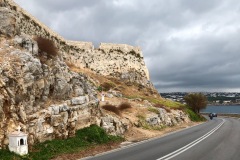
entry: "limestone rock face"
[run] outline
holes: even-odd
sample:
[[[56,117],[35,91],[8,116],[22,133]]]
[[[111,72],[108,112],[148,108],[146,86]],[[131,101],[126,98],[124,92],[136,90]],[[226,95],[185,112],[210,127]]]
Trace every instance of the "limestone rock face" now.
[[[30,143],[40,142],[51,139],[58,138],[66,138],[74,135],[75,131],[76,130],[96,123],[96,119],[100,117],[100,113],[97,104],[96,89],[91,83],[85,75],[71,72],[64,62],[60,60],[61,58],[57,57],[49,59],[43,64],[39,59],[37,43],[28,36],[21,35],[9,40],[6,39],[1,41],[0,56],[0,111],[0,147],[2,147],[3,143],[7,137],[6,135],[10,132],[14,131],[14,128],[19,125],[30,135],[31,139]],[[32,45],[27,44],[32,44],[36,45],[32,51]],[[16,48],[24,47],[21,49],[16,49]],[[24,41],[27,42],[22,46]]]
[[[165,109],[161,108],[154,108],[156,109],[160,112],[158,114],[154,113],[148,114],[146,117],[146,122],[151,126],[172,126],[176,125],[180,123],[188,122],[190,121],[188,115],[182,111],[180,110],[170,110],[172,111],[168,113]]]
[[[126,119],[121,119],[117,117],[115,117],[111,115],[106,115],[102,117],[100,122],[100,126],[108,133],[112,135],[116,135],[120,136],[122,135],[129,129],[130,125],[130,121]]]
[[[16,19],[14,13],[10,10],[6,8],[2,7],[0,7],[0,34],[3,34],[9,36],[14,36],[16,33]]]
[[[7,145],[8,139],[7,135],[20,125],[23,131],[29,135],[29,144],[31,145],[37,142],[41,142],[58,138],[67,138],[75,135],[75,131],[84,127],[88,127],[92,124],[97,124],[103,127],[109,134],[118,135],[122,135],[128,128],[128,122],[119,118],[105,114],[103,115],[98,105],[99,101],[97,97],[97,89],[86,75],[70,71],[67,65],[62,60],[61,56],[41,60],[41,53],[38,49],[38,44],[29,35],[17,35],[12,38],[1,38],[0,45],[0,131],[0,148]]]
[[[38,55],[38,46],[36,42],[37,41],[32,40],[32,38],[26,35],[22,34],[23,35],[16,35],[14,38],[14,42],[16,45],[20,45],[23,48],[30,52],[31,52],[31,54],[35,56]]]
[[[13,36],[19,33],[23,34],[24,33],[31,36],[40,36],[49,39],[54,42],[57,47],[60,51],[64,59],[70,64],[83,68],[87,68],[96,73],[106,76],[112,76],[128,82],[134,83],[138,83],[146,87],[154,89],[153,85],[149,82],[149,73],[144,61],[142,52],[140,48],[124,44],[101,43],[98,48],[94,48],[93,44],[90,42],[66,41],[62,37],[55,33],[46,26],[22,9],[16,4],[11,0],[2,0],[0,7],[0,12],[2,16],[0,16],[0,32],[10,36]],[[26,43],[25,46],[31,49],[31,43]],[[60,84],[65,83],[63,82],[59,82]],[[35,52],[36,48],[33,49]]]

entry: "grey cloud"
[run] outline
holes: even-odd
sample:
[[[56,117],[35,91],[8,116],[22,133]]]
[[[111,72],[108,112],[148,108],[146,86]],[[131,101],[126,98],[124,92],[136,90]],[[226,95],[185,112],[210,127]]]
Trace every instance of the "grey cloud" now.
[[[208,12],[218,7],[220,3],[220,6],[222,1],[223,0],[216,0],[206,1],[190,0],[184,0],[182,1],[183,7],[184,5],[186,9],[188,9],[197,14],[201,13]]]

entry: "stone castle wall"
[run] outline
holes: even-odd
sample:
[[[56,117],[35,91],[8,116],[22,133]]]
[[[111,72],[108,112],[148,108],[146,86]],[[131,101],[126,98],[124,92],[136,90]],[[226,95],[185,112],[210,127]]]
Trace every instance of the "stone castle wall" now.
[[[24,33],[28,35],[35,36],[40,36],[52,40],[56,45],[59,49],[64,60],[69,63],[73,64],[78,67],[88,68],[95,72],[106,76],[110,75],[124,78],[128,80],[133,80],[144,85],[148,85],[149,79],[149,74],[143,58],[142,52],[140,48],[124,44],[101,43],[99,47],[95,49],[92,43],[88,42],[68,41],[63,38],[50,29],[45,25],[41,23],[35,18],[22,9],[16,4],[11,0],[0,0],[1,6],[7,8],[11,11],[15,18],[15,29],[16,33],[12,33],[15,34]],[[134,77],[131,76],[132,71],[134,73]]]

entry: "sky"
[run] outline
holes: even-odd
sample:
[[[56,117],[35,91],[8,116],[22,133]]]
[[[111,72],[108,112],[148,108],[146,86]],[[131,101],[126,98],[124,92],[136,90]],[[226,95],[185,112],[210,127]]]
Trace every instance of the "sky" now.
[[[145,62],[150,72],[150,78],[154,85],[160,93],[167,92],[240,92],[240,8],[240,0],[33,0],[29,1],[23,0],[13,0],[23,8],[53,30],[65,38],[71,40],[94,42],[96,49],[101,42],[110,43],[119,43],[140,46],[143,52]]]

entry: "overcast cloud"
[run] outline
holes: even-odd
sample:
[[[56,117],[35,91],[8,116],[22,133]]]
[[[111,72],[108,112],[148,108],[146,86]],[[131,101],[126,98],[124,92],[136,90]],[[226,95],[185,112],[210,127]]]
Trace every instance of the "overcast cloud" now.
[[[33,0],[29,1],[23,0],[15,0],[18,4],[63,37],[70,40],[91,41],[97,48],[100,42],[123,43],[141,47],[143,51],[145,61],[150,73],[151,80],[157,89],[161,92],[192,91],[235,91],[240,92],[240,19],[240,0]]]

